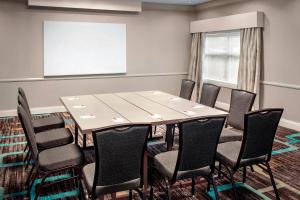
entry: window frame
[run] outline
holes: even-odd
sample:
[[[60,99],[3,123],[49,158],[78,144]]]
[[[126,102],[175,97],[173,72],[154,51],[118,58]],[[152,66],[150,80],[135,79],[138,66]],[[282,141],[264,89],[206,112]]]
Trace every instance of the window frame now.
[[[237,88],[238,83],[234,83],[226,81],[218,80],[206,78],[204,78],[204,74],[203,71],[201,76],[203,81],[203,82],[213,84],[222,87],[232,89],[237,89],[238,87]],[[204,69],[205,53],[205,43],[207,34],[211,34],[209,35],[215,34],[222,35],[222,34],[227,36],[227,34],[232,33],[240,33],[240,30],[238,29],[234,30],[223,31],[213,32],[207,32],[203,33],[202,40],[203,41],[202,46],[203,53],[202,54],[203,67]],[[225,54],[224,56],[226,56]],[[240,57],[240,54],[239,55]]]

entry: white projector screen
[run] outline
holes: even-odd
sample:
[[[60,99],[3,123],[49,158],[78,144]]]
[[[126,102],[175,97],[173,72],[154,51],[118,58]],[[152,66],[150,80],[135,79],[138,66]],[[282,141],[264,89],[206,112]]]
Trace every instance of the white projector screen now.
[[[44,23],[44,76],[56,76],[79,75],[106,74],[126,73],[126,24],[99,23],[77,22],[68,22],[46,21]]]

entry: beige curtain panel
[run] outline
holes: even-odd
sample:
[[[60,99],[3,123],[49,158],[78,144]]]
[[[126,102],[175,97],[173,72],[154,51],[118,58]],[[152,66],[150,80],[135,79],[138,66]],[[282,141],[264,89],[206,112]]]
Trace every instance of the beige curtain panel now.
[[[256,93],[257,94],[255,106],[258,109],[259,101],[260,75],[261,64],[262,44],[262,28],[249,28],[241,30],[241,44],[240,59],[238,77],[238,88],[241,89]]]
[[[261,55],[262,39],[261,28],[250,28],[246,29],[242,29],[241,32],[241,46],[240,59],[238,77],[238,88],[257,93],[259,89],[260,74],[261,60]]]
[[[190,61],[188,78],[191,80],[195,81],[195,85],[193,93],[191,99],[193,101],[199,102],[200,98],[200,90],[202,79],[201,81],[202,67],[202,55],[201,50],[202,52],[201,41],[201,33],[193,33],[192,35],[191,54]]]

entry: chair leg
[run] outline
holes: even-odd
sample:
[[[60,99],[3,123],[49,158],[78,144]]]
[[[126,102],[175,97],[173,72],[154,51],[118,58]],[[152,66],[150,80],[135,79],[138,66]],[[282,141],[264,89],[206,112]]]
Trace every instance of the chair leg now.
[[[28,143],[27,143],[24,149],[24,153],[29,147]]]
[[[30,150],[28,150],[25,157],[23,162],[25,163],[29,157],[31,153],[30,154]],[[24,152],[26,152],[25,150]]]
[[[221,178],[221,176],[222,164],[219,162],[218,176],[218,178]]]
[[[150,195],[149,199],[152,200],[153,200],[154,191],[153,190],[153,186],[151,184],[150,191]]]
[[[276,197],[277,200],[280,200],[280,198],[276,185],[272,172],[271,168],[270,167],[269,163],[266,163],[267,169],[268,172],[272,183],[272,187],[273,186]]]
[[[195,178],[192,178],[192,196],[196,195],[195,194]]]
[[[166,184],[167,194],[167,199],[170,200],[172,199],[171,192],[171,186],[169,182],[167,180]]]
[[[243,183],[247,182],[246,181],[247,171],[246,167],[243,167]]]
[[[38,170],[35,175],[34,173],[34,175],[30,183],[30,185],[28,182],[29,185],[27,189],[27,193],[26,196],[30,197],[31,190],[34,184],[35,180],[38,176]]]
[[[40,185],[37,187],[35,197],[34,199],[37,200],[39,196],[42,189],[42,188],[47,176],[44,176],[41,181]]]
[[[75,175],[79,176],[77,177],[78,185],[79,189],[84,193],[84,188],[81,181],[83,179],[82,174],[80,169],[75,169],[75,173],[77,173]]]
[[[230,181],[232,185],[232,187],[234,191],[234,195],[235,199],[238,199],[237,191],[234,179],[234,175],[233,177],[234,173],[232,172],[231,171],[231,170],[226,167],[226,164],[225,167],[229,173],[230,177]]]
[[[157,130],[157,126],[154,126],[153,136],[154,135],[155,135]],[[151,131],[151,133],[152,133],[152,132]]]
[[[130,200],[134,199],[133,198],[132,190],[129,190],[129,195],[128,199]]]
[[[207,181],[207,189],[206,187],[207,193],[210,189],[211,183],[209,179],[210,178],[206,179]]]
[[[30,164],[32,154],[31,156],[31,152],[30,155],[30,157],[29,155],[27,162],[26,160],[25,169],[27,169]]]
[[[231,171],[230,173],[229,171],[230,175],[231,182],[234,192],[235,199],[238,199],[238,196],[236,187],[234,179],[234,178],[233,174],[234,175]]]
[[[172,136],[174,139],[175,135],[175,131],[176,127],[175,124],[172,130]]]
[[[33,165],[30,171],[26,180],[25,185],[26,186],[29,184],[30,180],[31,177],[34,170],[35,166]]]
[[[254,169],[252,164],[250,167],[252,172],[254,172]]]
[[[215,199],[218,200],[219,198],[218,191],[216,185],[215,180],[212,174],[211,173],[210,177],[213,187],[215,195]]]
[[[82,176],[78,177],[78,182],[80,194],[79,192],[79,199],[86,199],[84,188],[81,182],[81,177]]]

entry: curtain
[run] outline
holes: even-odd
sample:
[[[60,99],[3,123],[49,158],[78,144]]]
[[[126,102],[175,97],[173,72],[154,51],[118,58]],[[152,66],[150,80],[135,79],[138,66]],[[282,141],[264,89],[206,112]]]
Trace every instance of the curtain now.
[[[201,33],[193,33],[192,36],[191,53],[189,69],[188,78],[191,80],[195,81],[195,85],[193,93],[191,99],[193,101],[199,102],[200,98],[200,91],[202,83],[202,77],[201,79],[202,71],[202,56]]]
[[[241,29],[241,42],[240,59],[238,77],[238,88],[241,89],[256,93],[256,100],[254,106],[255,108],[259,108],[259,100],[260,78],[261,61],[262,47],[262,28],[249,28],[245,29]]]

